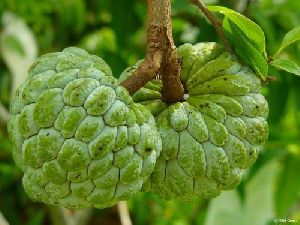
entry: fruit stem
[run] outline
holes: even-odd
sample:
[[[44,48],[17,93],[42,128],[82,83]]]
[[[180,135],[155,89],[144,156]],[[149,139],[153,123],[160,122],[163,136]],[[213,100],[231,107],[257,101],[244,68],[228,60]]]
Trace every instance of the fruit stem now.
[[[180,65],[172,35],[171,12],[171,0],[148,0],[147,30],[147,43],[145,60],[128,79],[121,83],[129,92],[132,95],[149,81],[153,79],[159,74],[163,83],[162,95],[163,101],[170,103],[180,101],[183,99],[184,90],[180,80]]]
[[[118,201],[117,208],[118,206],[118,211],[120,219],[121,225],[132,225],[132,223],[129,212],[128,206],[126,201],[120,201],[119,203]]]
[[[218,35],[222,41],[227,51],[232,52],[234,51],[226,38],[224,33],[222,29],[222,25],[220,21],[208,10],[205,4],[202,0],[190,0],[190,3],[194,5],[201,10],[203,14],[204,14],[214,27]]]
[[[1,212],[0,213],[0,224],[3,225],[9,225],[9,224]]]
[[[50,205],[49,207],[48,205],[48,209],[50,216],[51,221],[53,225],[84,225],[88,224],[93,214],[92,208],[83,209],[77,210],[68,209],[61,206]]]

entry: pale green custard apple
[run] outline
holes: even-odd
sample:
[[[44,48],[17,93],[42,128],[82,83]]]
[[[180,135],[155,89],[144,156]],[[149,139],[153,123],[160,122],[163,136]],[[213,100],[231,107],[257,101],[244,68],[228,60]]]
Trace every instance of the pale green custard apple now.
[[[59,52],[44,55],[37,59],[30,69],[28,78],[17,90],[11,104],[11,118],[8,125],[8,130],[13,146],[13,155],[16,162],[24,171],[23,184],[25,191],[29,197],[35,201],[51,204],[58,204],[69,208],[108,207],[119,201],[128,199],[140,190],[144,182],[150,175],[154,168],[156,160],[161,150],[161,141],[152,115],[144,106],[134,103],[125,88],[117,85],[118,80],[113,77],[110,67],[100,58],[94,55],[90,55],[82,49],[71,47]]]
[[[181,80],[185,88],[185,102],[179,102],[168,106],[161,100],[161,92],[162,84],[160,80],[149,81],[145,86],[132,96],[134,100],[146,106],[156,117],[156,124],[162,140],[162,151],[152,175],[144,185],[144,191],[152,191],[164,199],[190,200],[196,197],[207,198],[215,197],[223,190],[229,190],[234,188],[240,183],[244,171],[255,162],[262,144],[266,141],[268,134],[268,126],[266,120],[268,113],[268,105],[263,95],[260,94],[261,88],[260,80],[249,67],[241,65],[234,55],[224,51],[220,45],[212,42],[208,43],[199,43],[195,45],[185,44],[178,48],[178,54],[181,60]],[[134,72],[136,66],[123,71],[119,80],[124,80]]]

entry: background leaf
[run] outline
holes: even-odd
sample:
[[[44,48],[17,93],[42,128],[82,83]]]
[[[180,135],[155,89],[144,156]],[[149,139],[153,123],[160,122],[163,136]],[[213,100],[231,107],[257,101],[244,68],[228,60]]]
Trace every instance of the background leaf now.
[[[296,200],[299,199],[300,189],[300,179],[296,179],[300,170],[300,160],[299,156],[293,154],[289,154],[289,156],[285,159],[283,168],[279,175],[279,178],[277,182],[276,195],[275,194],[276,200],[276,207],[277,215],[284,217],[287,217],[288,215],[289,208],[294,204],[295,204]]]
[[[22,44],[15,36],[11,35],[7,35],[3,37],[2,40],[3,43],[2,44],[14,51],[18,53],[22,56],[25,56],[25,52]]]
[[[0,53],[8,68],[12,76],[13,84],[12,90],[19,86],[26,79],[27,75],[27,71],[32,63],[33,63],[37,56],[37,47],[34,35],[33,34],[29,27],[25,24],[23,20],[12,13],[7,12],[2,15],[1,19],[4,26],[3,30],[0,34]],[[13,40],[14,43],[18,43],[16,49],[15,45],[8,45],[7,42],[8,39]],[[22,54],[20,54],[20,49],[22,49]]]
[[[275,160],[271,160],[257,171],[257,172],[250,180],[245,187],[244,196],[245,194],[243,203],[238,191],[230,191],[222,193],[220,196],[212,200],[209,206],[207,219],[205,225],[254,225],[266,225],[269,220],[275,215],[273,208],[273,203],[274,201],[273,196],[275,179],[278,172],[278,162]]]
[[[275,54],[273,58],[279,57],[278,56],[282,50],[291,44],[295,42],[300,40],[300,26],[299,26],[297,27],[296,27],[290,31],[285,35],[279,48]]]
[[[300,66],[296,64],[296,63],[289,60],[281,59],[276,59],[278,60],[273,60],[271,63],[271,65],[279,69],[281,69],[293,74],[296,75],[300,76]]]
[[[205,225],[254,225],[265,225],[275,214],[273,208],[274,195],[273,197],[275,179],[278,172],[278,163],[276,160],[272,160],[259,169],[259,170],[250,180],[245,187],[244,195],[244,199],[243,203],[238,191],[228,191],[223,193],[218,197],[212,200],[209,206],[207,218]]]
[[[80,42],[80,47],[85,49],[91,53],[102,52],[116,52],[117,48],[116,38],[115,34],[113,30],[109,28],[103,28],[101,29],[96,31],[87,35],[88,36],[83,37],[81,43]]]
[[[249,181],[246,186],[245,191],[246,196],[244,206],[244,215],[243,217],[244,225],[266,225],[268,221],[272,220],[275,215],[274,204],[274,195],[273,195],[275,187],[275,183],[276,179],[279,169],[279,165],[277,160],[272,160],[267,163],[262,167],[260,169]]]
[[[234,191],[228,191],[223,193],[212,201],[211,202],[208,209],[208,213],[205,225],[215,225],[219,224],[226,225],[238,225],[236,224],[242,225],[241,221],[243,220],[242,215],[242,205],[240,197],[237,191],[233,190]]]

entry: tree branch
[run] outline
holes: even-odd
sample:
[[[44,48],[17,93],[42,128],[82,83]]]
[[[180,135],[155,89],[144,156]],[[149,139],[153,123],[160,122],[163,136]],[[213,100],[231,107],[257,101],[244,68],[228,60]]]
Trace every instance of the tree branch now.
[[[128,79],[122,82],[121,85],[125,87],[129,92],[132,95],[149,81],[153,79],[158,75],[162,76],[163,87],[162,94],[164,102],[174,102],[182,100],[184,91],[180,79],[180,66],[172,35],[171,12],[171,0],[148,0],[147,32],[147,44],[145,60]]]
[[[224,44],[224,46],[228,52],[233,52],[232,48],[225,36],[225,35],[222,29],[222,25],[218,20],[207,8],[205,4],[202,0],[190,0],[191,4],[192,4],[199,8],[202,12],[204,14],[214,27],[218,35],[221,39]]]

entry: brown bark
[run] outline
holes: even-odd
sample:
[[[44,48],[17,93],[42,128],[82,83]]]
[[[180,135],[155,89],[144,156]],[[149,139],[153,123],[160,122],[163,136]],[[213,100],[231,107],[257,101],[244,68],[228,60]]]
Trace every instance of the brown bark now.
[[[172,35],[171,14],[171,0],[148,0],[147,34],[147,44],[145,60],[128,79],[121,83],[129,92],[132,95],[149,81],[153,79],[158,75],[161,76],[163,84],[163,89],[162,93],[164,101],[169,103],[183,100],[184,89],[180,81],[180,66]]]

